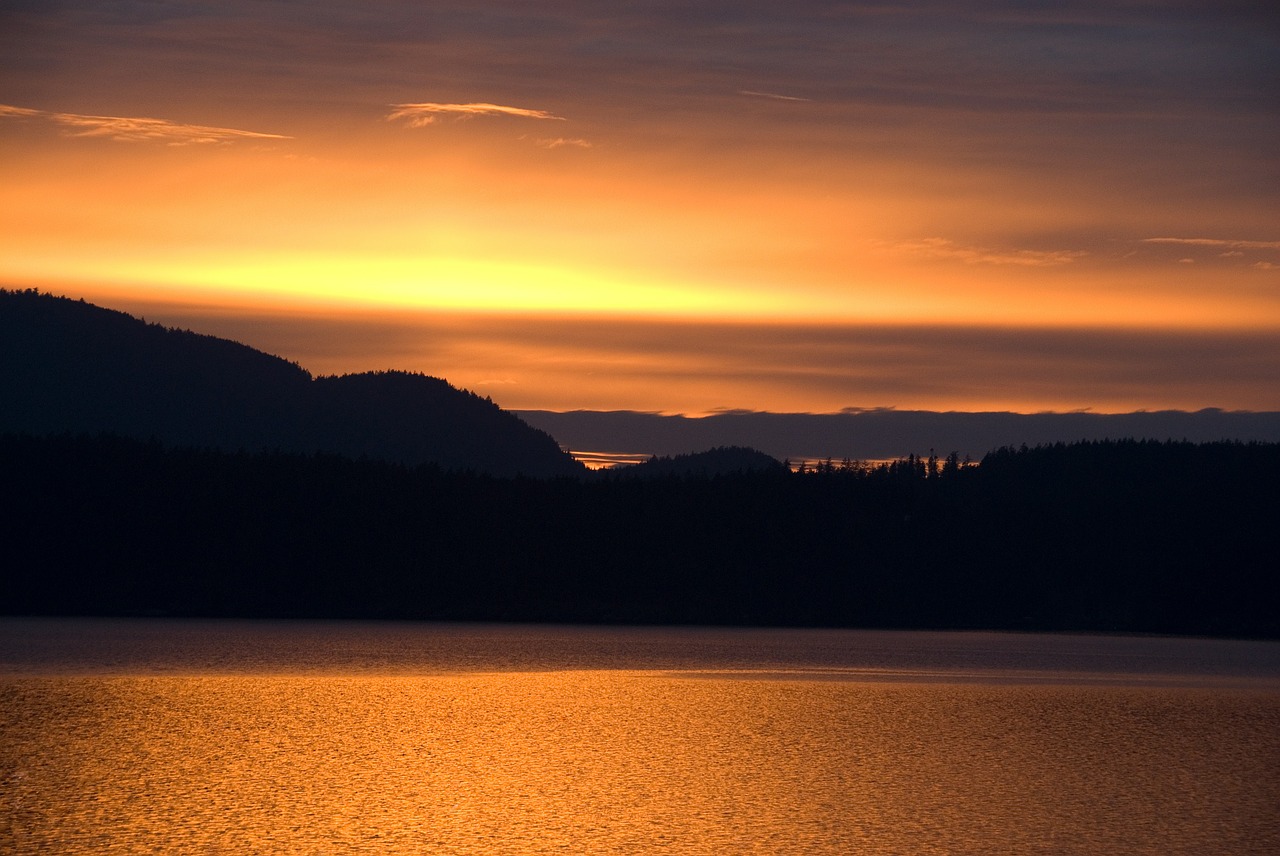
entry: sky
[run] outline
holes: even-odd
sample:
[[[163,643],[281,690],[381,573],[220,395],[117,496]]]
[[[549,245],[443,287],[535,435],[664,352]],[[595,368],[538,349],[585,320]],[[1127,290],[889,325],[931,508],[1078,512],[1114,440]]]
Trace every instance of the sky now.
[[[238,339],[324,374],[395,368],[437,375],[513,409],[625,409],[696,415],[735,409],[826,413],[852,408],[988,411],[1280,410],[1280,15],[1263,3],[1103,2],[694,2],[222,0],[0,1],[0,284],[67,294],[168,324]]]

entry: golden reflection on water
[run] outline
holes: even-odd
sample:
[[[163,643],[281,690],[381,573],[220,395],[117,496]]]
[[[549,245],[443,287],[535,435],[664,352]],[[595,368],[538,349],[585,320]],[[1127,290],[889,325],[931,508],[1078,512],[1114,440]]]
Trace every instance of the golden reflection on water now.
[[[1275,853],[1280,846],[1280,699],[1271,693],[1237,690],[692,678],[656,672],[570,671],[429,676],[279,676],[13,677],[0,680],[0,852],[379,853],[1082,853]]]

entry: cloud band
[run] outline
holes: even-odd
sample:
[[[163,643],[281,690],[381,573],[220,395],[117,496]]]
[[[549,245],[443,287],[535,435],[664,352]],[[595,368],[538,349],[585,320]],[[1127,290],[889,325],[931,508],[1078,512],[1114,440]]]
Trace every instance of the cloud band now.
[[[1143,243],[1169,244],[1189,246],[1199,246],[1238,249],[1280,249],[1280,241],[1268,241],[1198,238],[1157,237],[1142,239]]]
[[[142,117],[119,117],[53,112],[0,104],[0,117],[42,120],[63,128],[65,135],[75,137],[100,137],[122,142],[161,142],[175,146],[198,144],[221,144],[243,140],[292,139],[283,135],[173,122],[168,120]]]
[[[458,119],[465,119],[480,116],[508,116],[541,120],[554,120],[563,121],[564,117],[554,115],[547,111],[487,103],[471,103],[461,104],[422,102],[389,105],[393,111],[386,116],[387,121],[404,121],[411,127],[423,127],[433,123],[441,116],[451,116]]]

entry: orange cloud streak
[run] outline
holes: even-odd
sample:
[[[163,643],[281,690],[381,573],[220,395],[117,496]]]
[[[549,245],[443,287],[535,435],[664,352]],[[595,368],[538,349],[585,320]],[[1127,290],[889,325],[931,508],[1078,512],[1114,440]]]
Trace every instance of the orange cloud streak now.
[[[563,117],[556,116],[546,111],[485,103],[450,104],[449,103],[410,103],[389,105],[394,109],[386,117],[387,121],[406,120],[410,127],[424,127],[435,122],[442,115],[458,118],[471,118],[479,116],[509,116],[542,120],[554,120],[563,121]]]
[[[168,120],[151,118],[102,116],[52,112],[0,104],[0,117],[41,119],[67,129],[66,135],[76,137],[101,137],[122,142],[163,142],[172,146],[225,143],[240,140],[282,140],[291,138],[284,135],[172,122]]]

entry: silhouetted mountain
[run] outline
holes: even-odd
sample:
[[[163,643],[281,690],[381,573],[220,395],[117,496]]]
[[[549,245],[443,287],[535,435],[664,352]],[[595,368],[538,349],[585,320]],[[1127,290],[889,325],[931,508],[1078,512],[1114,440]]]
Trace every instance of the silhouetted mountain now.
[[[168,445],[251,450],[322,451],[416,465],[426,463],[499,475],[557,476],[582,473],[582,467],[560,449],[554,439],[491,402],[435,378],[401,371],[315,378],[298,365],[232,341],[149,324],[124,313],[45,294],[0,290],[0,430],[41,434],[56,432],[115,433],[124,436],[157,439]]]
[[[759,472],[782,472],[787,469],[783,463],[772,457],[756,450],[744,447],[718,447],[703,452],[665,457],[653,457],[642,463],[603,471],[607,474],[625,478],[650,478],[674,476],[702,477]]]
[[[471,470],[498,475],[560,476],[585,474],[585,469],[562,450],[551,436],[535,429],[488,400],[457,389],[441,379],[402,372],[391,371],[316,378],[312,385],[306,433],[308,447],[407,463],[431,462],[447,469]]]

